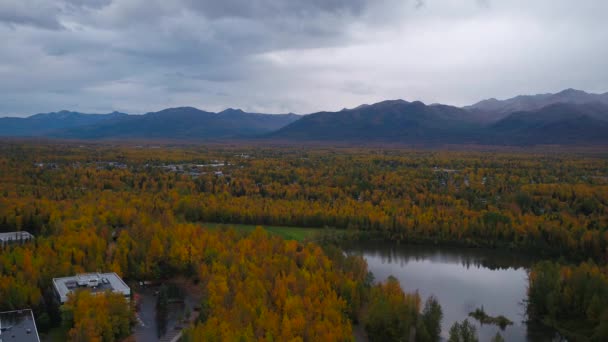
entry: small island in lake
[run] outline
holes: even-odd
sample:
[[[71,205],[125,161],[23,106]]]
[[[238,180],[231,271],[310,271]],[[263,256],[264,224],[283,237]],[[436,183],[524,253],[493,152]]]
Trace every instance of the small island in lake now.
[[[494,317],[487,314],[482,306],[481,308],[478,308],[474,311],[469,313],[469,316],[477,320],[482,324],[494,324],[499,326],[503,330],[508,326],[513,324],[513,322],[507,318],[505,316],[501,315]]]

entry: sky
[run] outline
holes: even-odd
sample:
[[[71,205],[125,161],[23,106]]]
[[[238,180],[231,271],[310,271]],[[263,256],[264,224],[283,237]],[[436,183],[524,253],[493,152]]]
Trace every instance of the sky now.
[[[516,95],[556,92],[569,87],[598,93],[608,92],[608,0],[300,0],[0,0],[0,116],[22,116],[65,109],[90,113],[122,112],[141,113],[179,106],[193,106],[204,110],[219,111],[229,107],[264,113],[309,113],[322,110],[338,110],[389,99],[420,100],[426,103],[465,105],[487,98],[508,98]]]

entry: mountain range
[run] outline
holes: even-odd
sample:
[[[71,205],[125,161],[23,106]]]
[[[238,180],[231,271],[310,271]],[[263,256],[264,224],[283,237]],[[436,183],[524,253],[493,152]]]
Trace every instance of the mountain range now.
[[[565,145],[608,145],[608,93],[592,94],[572,88],[553,94],[523,95],[504,100],[488,99],[469,106],[461,107],[438,104],[427,105],[419,101],[390,100],[335,112],[319,112],[306,115],[249,113],[231,108],[218,113],[204,111],[191,107],[172,108],[140,115],[133,115],[116,112],[108,114],[88,114],[66,111],[38,114],[25,118],[0,118],[0,136],[25,137],[42,137],[72,139],[153,139],[188,140],[257,139],[263,141],[275,140],[300,143],[305,141],[361,143],[370,142],[408,144],[462,144],[517,145],[552,144]]]

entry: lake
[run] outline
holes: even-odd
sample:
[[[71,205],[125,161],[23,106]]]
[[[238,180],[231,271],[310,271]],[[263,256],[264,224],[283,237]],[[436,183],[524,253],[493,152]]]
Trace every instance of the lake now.
[[[364,256],[377,281],[385,281],[390,274],[397,278],[406,292],[418,291],[423,301],[430,295],[436,295],[443,309],[442,336],[446,339],[453,322],[462,321],[466,318],[476,326],[480,341],[489,341],[498,331],[508,341],[542,341],[551,340],[555,335],[553,331],[537,324],[529,324],[525,322],[525,300],[527,296],[527,270],[535,260],[518,252],[500,251],[485,249],[447,248],[376,243],[368,243],[347,249],[350,253],[357,253]],[[513,325],[507,327],[503,330],[494,325],[481,325],[475,319],[468,317],[469,313],[482,306],[487,314],[494,316],[503,315],[513,321]]]

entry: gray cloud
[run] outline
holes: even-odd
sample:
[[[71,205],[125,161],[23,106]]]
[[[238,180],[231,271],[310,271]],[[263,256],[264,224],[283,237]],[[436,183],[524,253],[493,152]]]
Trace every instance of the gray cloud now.
[[[20,115],[64,109],[98,112],[118,110],[140,113],[172,106],[191,105],[210,110],[234,107],[263,112],[308,112],[354,106],[390,98],[420,99],[426,102],[465,104],[484,98],[553,91],[570,87],[599,92],[608,91],[608,45],[608,25],[603,14],[608,12],[608,2],[597,0],[578,2],[567,0],[510,1],[472,0],[353,0],[253,0],[249,1],[175,0],[0,0],[0,38],[5,48],[0,50],[0,115]]]

